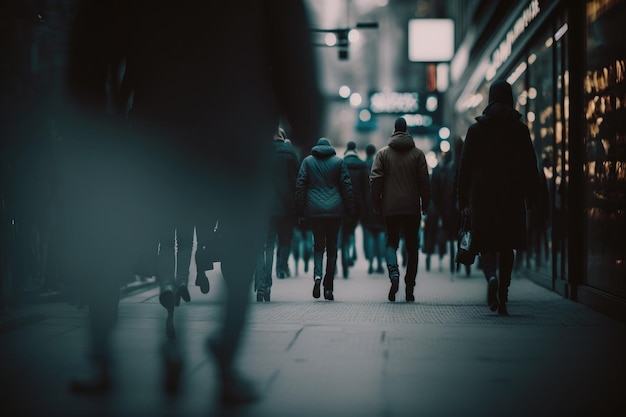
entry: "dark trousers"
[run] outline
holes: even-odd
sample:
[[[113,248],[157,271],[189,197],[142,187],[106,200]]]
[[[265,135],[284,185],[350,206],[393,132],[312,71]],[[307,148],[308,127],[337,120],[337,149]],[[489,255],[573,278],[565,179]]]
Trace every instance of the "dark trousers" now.
[[[276,260],[276,268],[277,272],[286,272],[288,268],[288,260],[295,221],[292,217],[286,216],[272,216],[270,220],[268,232],[263,252],[259,258],[255,274],[255,283],[257,290],[269,290],[272,285],[272,272],[274,260],[274,254],[275,246],[278,245]]]
[[[490,277],[498,277],[499,281],[499,285],[500,299],[506,301],[508,298],[508,289],[510,285],[512,271],[514,263],[514,253],[513,249],[501,249],[498,251],[484,251],[480,254],[482,267],[486,280],[489,281]]]
[[[323,279],[323,285],[325,289],[333,290],[333,283],[336,267],[338,247],[338,236],[342,220],[339,218],[321,218],[317,219],[311,219],[311,226],[313,234],[314,246],[314,276],[322,276],[323,254],[326,250],[326,270]]]
[[[352,244],[352,239],[354,236],[358,220],[357,218],[346,218],[343,222],[341,229],[341,242],[342,262],[342,266],[345,268],[352,264],[352,257],[350,253],[350,249]]]
[[[277,240],[276,271],[281,272],[287,274],[288,269],[288,262],[295,223],[295,218],[291,216],[273,216],[270,222],[270,235],[268,235],[268,245],[269,245],[272,233],[274,235],[272,243]]]
[[[385,217],[385,221],[387,230],[387,265],[398,265],[397,258],[397,251],[401,235],[404,237],[407,251],[407,262],[405,278],[405,284],[410,287],[414,287],[416,278],[418,265],[419,237],[419,232],[421,215],[399,215],[395,216],[389,216]]]

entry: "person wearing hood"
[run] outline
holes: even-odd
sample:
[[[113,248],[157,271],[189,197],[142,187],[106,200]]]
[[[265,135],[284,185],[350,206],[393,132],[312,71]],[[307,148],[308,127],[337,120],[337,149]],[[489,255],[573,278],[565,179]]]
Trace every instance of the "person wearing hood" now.
[[[271,301],[272,274],[276,241],[278,249],[276,256],[276,273],[278,278],[284,278],[288,276],[288,259],[291,247],[291,242],[296,218],[295,205],[295,182],[299,167],[299,162],[292,145],[285,143],[285,131],[280,127],[274,135],[273,144],[274,152],[270,177],[271,185],[269,192],[270,210],[269,226],[264,248],[259,257],[255,274],[255,285],[257,297],[257,302]]]
[[[536,157],[528,128],[521,120],[521,114],[514,109],[511,85],[503,80],[497,80],[490,87],[488,104],[484,111],[468,129],[459,164],[457,199],[463,214],[470,217],[472,238],[469,250],[480,254],[484,274],[487,281],[487,298],[490,309],[502,315],[508,314],[506,305],[514,260],[514,251],[526,248],[526,208],[534,205],[537,197],[539,178]]]
[[[313,298],[320,298],[320,285],[323,284],[325,300],[334,300],[333,285],[336,268],[338,235],[341,224],[344,217],[354,215],[355,207],[351,180],[346,163],[343,159],[337,156],[335,150],[326,138],[321,138],[312,149],[311,154],[302,161],[296,183],[296,209],[298,217],[301,222],[305,219],[310,221],[313,234],[314,246],[314,279]],[[324,250],[326,254],[326,267],[322,283],[323,260]]]
[[[393,133],[386,146],[380,149],[376,155],[370,175],[373,208],[376,213],[382,213],[386,223],[387,237],[385,255],[391,286],[388,295],[389,301],[395,301],[399,286],[400,273],[398,264],[397,253],[401,233],[405,239],[408,255],[405,277],[406,293],[406,302],[413,302],[418,263],[419,247],[419,230],[422,214],[426,215],[426,210],[430,203],[431,196],[430,181],[427,165],[424,153],[416,147],[413,139],[407,132],[406,120],[401,117],[395,121]]]
[[[354,245],[354,237],[356,226],[360,220],[363,224],[366,213],[366,205],[365,200],[369,187],[369,182],[366,162],[360,158],[356,150],[356,142],[350,141],[344,154],[344,160],[350,174],[355,202],[355,211],[354,216],[346,217],[341,228],[341,243],[343,275],[344,279],[349,277],[349,269],[353,264],[353,259],[350,253],[351,246],[356,252],[356,245]]]

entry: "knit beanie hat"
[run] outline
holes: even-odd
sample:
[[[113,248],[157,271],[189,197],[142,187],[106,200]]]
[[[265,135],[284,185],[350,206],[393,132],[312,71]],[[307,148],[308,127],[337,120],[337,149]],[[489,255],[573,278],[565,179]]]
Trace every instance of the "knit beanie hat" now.
[[[407,131],[407,125],[406,121],[403,117],[399,117],[401,118],[396,119],[394,126],[394,131],[405,132]]]

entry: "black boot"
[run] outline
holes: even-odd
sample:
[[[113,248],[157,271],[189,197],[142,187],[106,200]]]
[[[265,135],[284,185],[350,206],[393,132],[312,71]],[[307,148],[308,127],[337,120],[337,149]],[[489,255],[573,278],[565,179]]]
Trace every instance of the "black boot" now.
[[[488,281],[487,296],[487,302],[491,311],[497,311],[499,304],[499,289],[498,280],[495,276],[491,276]]]
[[[414,286],[410,285],[407,285],[405,291],[406,298],[406,302],[413,302],[415,301],[414,290]]]
[[[510,285],[510,279],[502,278],[499,279],[498,296],[499,303],[498,308],[498,315],[508,315],[508,311],[506,305],[508,301],[508,289]]]
[[[391,287],[388,296],[388,300],[393,302],[396,298],[396,294],[399,288],[399,270],[398,265],[392,265],[388,264],[387,266],[390,280],[391,282]]]

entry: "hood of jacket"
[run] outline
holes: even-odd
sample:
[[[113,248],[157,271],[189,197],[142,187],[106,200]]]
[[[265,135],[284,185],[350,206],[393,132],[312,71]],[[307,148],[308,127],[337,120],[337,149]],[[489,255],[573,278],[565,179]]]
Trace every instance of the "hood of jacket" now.
[[[413,138],[406,132],[401,131],[397,131],[392,134],[387,145],[391,148],[395,150],[409,150],[416,147]]]
[[[327,158],[336,154],[336,151],[331,145],[319,144],[312,148],[311,153],[314,156],[320,158]]]
[[[522,115],[514,109],[514,103],[513,99],[512,88],[510,84],[504,80],[496,80],[491,86],[489,92],[489,99],[488,104],[482,115],[475,118],[479,122],[489,121],[493,119],[497,120],[512,121],[519,121]]]
[[[493,102],[488,105],[480,116],[476,117],[476,120],[480,123],[488,122],[493,120],[512,121],[518,121],[521,119],[522,115],[513,108],[507,105],[500,102]]]
[[[344,159],[345,157],[354,156],[359,157],[357,152],[354,150],[349,150],[344,153]]]

